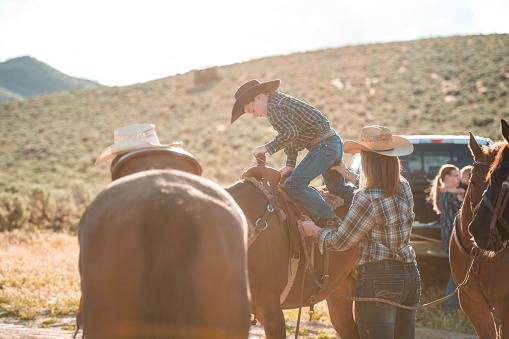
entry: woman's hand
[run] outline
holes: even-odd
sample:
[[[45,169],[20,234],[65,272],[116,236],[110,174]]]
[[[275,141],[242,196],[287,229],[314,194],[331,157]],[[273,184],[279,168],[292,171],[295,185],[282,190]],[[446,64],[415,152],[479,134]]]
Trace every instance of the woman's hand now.
[[[350,171],[344,162],[341,160],[339,165],[338,166],[334,166],[330,167],[330,169],[335,170],[341,174],[344,178],[346,178],[350,172]]]
[[[305,221],[300,221],[298,222],[299,226],[299,228],[304,236],[312,236],[316,238],[317,238],[317,234],[320,229],[312,220],[303,220]]]

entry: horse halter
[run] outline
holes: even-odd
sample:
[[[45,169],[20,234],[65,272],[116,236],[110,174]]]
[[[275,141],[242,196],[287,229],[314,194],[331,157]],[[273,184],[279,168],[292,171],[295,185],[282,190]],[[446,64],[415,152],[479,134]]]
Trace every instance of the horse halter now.
[[[509,173],[502,185],[501,189],[497,198],[495,208],[489,199],[487,195],[487,189],[483,194],[482,199],[492,213],[492,217],[490,225],[490,230],[489,245],[497,245],[497,248],[502,248],[501,240],[496,227],[497,222],[500,222],[505,229],[509,232],[509,223],[503,218],[503,214],[506,208],[509,197],[508,190],[509,192]]]
[[[472,195],[472,186],[469,190],[471,210],[474,216],[475,215],[476,215],[482,201],[482,199],[478,202],[476,206],[472,205],[474,204],[474,201]],[[479,161],[474,161],[472,167],[479,166],[483,166],[488,168],[488,170],[490,166],[487,162]],[[472,173],[471,171],[470,175],[470,179],[471,179]],[[470,186],[472,184],[471,180],[470,182]]]

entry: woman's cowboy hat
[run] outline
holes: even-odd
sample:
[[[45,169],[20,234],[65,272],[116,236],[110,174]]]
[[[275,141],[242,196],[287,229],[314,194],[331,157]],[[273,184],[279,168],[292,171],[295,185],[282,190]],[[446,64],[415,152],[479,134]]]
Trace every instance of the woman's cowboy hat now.
[[[181,146],[182,142],[177,142],[170,144],[165,144],[167,145],[160,144],[153,124],[135,124],[122,127],[114,131],[114,143],[103,150],[96,160],[95,165],[99,165],[103,162],[114,158],[118,155],[142,148],[159,147],[172,147]]]
[[[261,83],[258,80],[254,79],[245,83],[239,87],[234,96],[235,102],[232,110],[232,114],[231,123],[235,122],[244,113],[244,105],[253,99],[257,95],[263,93],[271,93],[275,92],[279,88],[281,81],[277,80]]]
[[[405,138],[398,136],[393,136],[391,130],[387,127],[375,125],[376,126],[366,126],[361,131],[361,143],[351,140],[344,141],[344,153],[358,153],[361,151],[375,152],[387,156],[404,156],[412,153],[414,148],[411,142]]]

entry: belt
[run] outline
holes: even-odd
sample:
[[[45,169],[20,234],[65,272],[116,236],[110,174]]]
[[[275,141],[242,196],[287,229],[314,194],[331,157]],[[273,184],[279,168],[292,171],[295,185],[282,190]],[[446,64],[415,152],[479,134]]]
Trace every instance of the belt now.
[[[308,143],[306,147],[309,149],[310,148],[319,142],[328,138],[336,134],[336,132],[335,131],[331,129],[331,130],[325,132],[314,138]]]

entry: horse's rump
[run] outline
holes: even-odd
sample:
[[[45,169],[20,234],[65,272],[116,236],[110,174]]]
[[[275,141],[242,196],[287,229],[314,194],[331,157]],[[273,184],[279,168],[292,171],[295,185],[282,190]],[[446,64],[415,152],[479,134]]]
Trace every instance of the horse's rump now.
[[[80,268],[82,279],[82,316],[85,335],[90,338],[247,338],[249,323],[249,308],[245,250],[245,221],[232,199],[219,187],[205,179],[178,171],[149,171],[122,178],[109,185],[93,202],[80,222]]]

